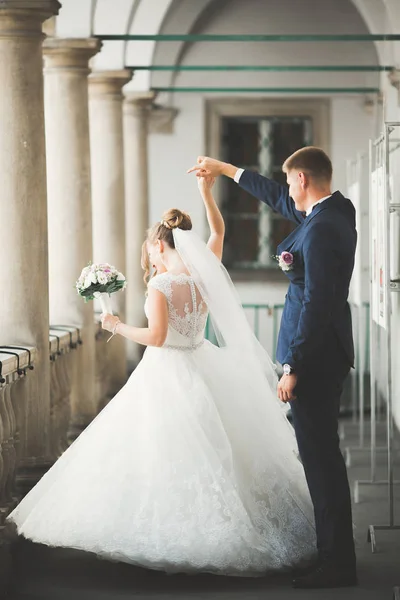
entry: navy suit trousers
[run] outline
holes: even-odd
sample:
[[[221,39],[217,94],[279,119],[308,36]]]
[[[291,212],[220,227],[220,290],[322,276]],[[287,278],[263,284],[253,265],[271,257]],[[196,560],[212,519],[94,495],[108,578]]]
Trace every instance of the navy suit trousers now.
[[[328,352],[309,372],[305,371],[301,373],[295,393],[297,398],[291,402],[293,421],[301,459],[303,464],[314,508],[317,538],[317,545],[320,558],[334,562],[340,567],[355,568],[356,562],[353,536],[351,502],[346,467],[339,445],[338,420],[340,401],[344,381],[350,369],[348,360],[337,340],[333,339]]]

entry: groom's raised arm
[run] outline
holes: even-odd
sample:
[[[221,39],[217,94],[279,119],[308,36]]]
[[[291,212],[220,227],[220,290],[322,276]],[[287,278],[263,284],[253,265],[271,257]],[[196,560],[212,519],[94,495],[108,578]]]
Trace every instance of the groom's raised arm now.
[[[233,179],[241,187],[255,197],[266,204],[286,218],[297,223],[302,223],[304,219],[302,213],[296,210],[294,201],[289,195],[288,188],[276,182],[257,173],[251,171],[240,169],[230,164],[209,157],[199,156],[197,160],[197,164],[187,171],[190,173],[196,171],[197,176],[209,176],[216,177],[220,175],[224,175]]]
[[[234,179],[240,187],[266,204],[286,218],[297,223],[302,223],[304,220],[302,213],[296,210],[294,201],[289,195],[288,188],[274,181],[255,172],[241,169],[237,169]]]

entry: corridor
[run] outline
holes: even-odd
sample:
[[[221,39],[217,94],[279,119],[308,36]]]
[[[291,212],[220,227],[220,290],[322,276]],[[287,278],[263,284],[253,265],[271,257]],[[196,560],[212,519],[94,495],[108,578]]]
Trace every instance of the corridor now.
[[[0,312],[0,599],[11,581],[10,600],[225,599],[253,600],[295,598],[400,600],[400,528],[400,113],[400,0],[66,0],[0,0]],[[142,360],[143,347],[117,334],[111,341],[101,325],[102,304],[98,298],[85,303],[74,285],[88,263],[109,263],[126,277],[127,288],[112,295],[112,311],[123,323],[139,329],[148,327],[143,307],[147,296],[140,256],[147,229],[161,220],[164,212],[174,206],[189,213],[198,235],[204,240],[210,233],[195,177],[186,173],[200,155],[212,156],[237,167],[286,185],[282,166],[288,155],[307,146],[318,146],[330,157],[333,168],[332,191],[339,190],[355,205],[358,242],[348,300],[352,316],[356,368],[344,400],[342,449],[351,448],[349,464],[360,580],[359,588],[309,592],[291,590],[288,576],[251,580],[198,576],[171,576],[101,560],[71,549],[51,549],[20,540],[11,544],[5,528],[6,518],[119,391]],[[223,263],[229,272],[254,335],[276,363],[276,346],[289,283],[277,264],[276,247],[293,232],[293,224],[232,180],[221,177],[213,189],[225,226]],[[378,551],[373,554],[366,539],[368,526],[389,524],[386,416],[395,442],[392,531],[377,531]],[[361,484],[355,494],[356,481],[370,481],[370,421],[359,423],[360,415],[378,417],[374,485]],[[209,319],[204,336],[215,343]]]

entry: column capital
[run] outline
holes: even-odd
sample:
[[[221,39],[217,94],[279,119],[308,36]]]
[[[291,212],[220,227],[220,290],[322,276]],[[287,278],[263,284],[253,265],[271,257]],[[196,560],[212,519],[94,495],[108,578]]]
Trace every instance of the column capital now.
[[[0,38],[17,38],[22,40],[34,37],[39,37],[44,38],[42,27],[43,22],[53,16],[58,14],[62,4],[56,0],[0,0]]]
[[[395,87],[399,93],[399,102],[400,100],[400,68],[393,68],[388,74],[388,78],[391,84],[391,85]]]
[[[395,87],[398,93],[398,102],[400,106],[400,68],[393,68],[388,74],[388,78],[392,86]]]
[[[123,96],[122,91],[123,86],[127,84],[132,79],[132,71],[128,69],[122,69],[120,70],[114,70],[96,71],[92,72],[88,79],[89,83],[89,89],[90,97],[112,97],[121,100]]]
[[[398,89],[399,87],[400,89],[400,68],[394,68],[388,73],[388,77],[391,84]]]
[[[152,91],[144,91],[142,92],[128,91],[123,95],[125,96],[124,105],[124,113],[129,114],[135,114],[139,112],[147,112],[151,107],[155,99],[157,94]]]
[[[154,104],[152,108],[149,121],[149,133],[156,133],[169,134],[173,133],[173,128],[174,122],[179,113],[179,109],[171,107]]]
[[[382,106],[384,102],[384,95],[382,91],[372,96],[366,96],[364,99],[363,106],[365,113],[369,115],[373,115],[375,110],[377,106]]]
[[[98,53],[102,46],[101,40],[94,38],[57,38],[55,37],[46,39],[43,45],[43,51],[45,62],[45,72],[50,72],[53,70],[64,70],[74,72],[82,72],[86,74],[90,73],[89,65],[89,61],[94,55]]]

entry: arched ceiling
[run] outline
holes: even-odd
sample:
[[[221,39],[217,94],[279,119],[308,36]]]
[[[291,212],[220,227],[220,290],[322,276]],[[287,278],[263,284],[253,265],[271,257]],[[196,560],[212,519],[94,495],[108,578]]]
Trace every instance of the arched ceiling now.
[[[212,21],[214,14],[225,7],[227,0],[112,0],[61,0],[62,4],[56,27],[57,35],[61,37],[87,37],[94,34],[130,34],[188,33],[202,29],[206,23]],[[153,41],[119,42],[104,42],[102,50],[93,60],[93,69],[110,69],[121,68],[127,64],[147,65],[152,64],[174,64],[180,61],[187,51],[188,45],[184,43],[158,43]],[[400,0],[345,0],[355,6],[368,32],[375,33],[400,33]],[[400,42],[385,42],[376,44],[377,51],[380,63],[400,64]],[[150,87],[152,78],[151,73],[147,71],[137,71],[133,80],[129,85],[132,89],[146,90]],[[344,19],[342,33],[348,33]],[[329,27],[329,14],[327,14],[327,24]]]

